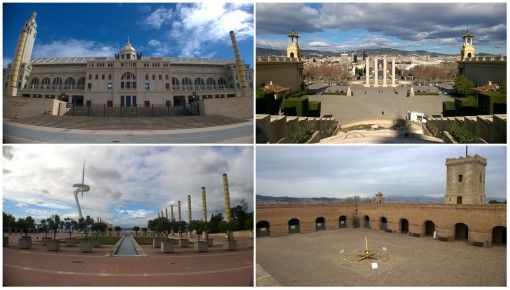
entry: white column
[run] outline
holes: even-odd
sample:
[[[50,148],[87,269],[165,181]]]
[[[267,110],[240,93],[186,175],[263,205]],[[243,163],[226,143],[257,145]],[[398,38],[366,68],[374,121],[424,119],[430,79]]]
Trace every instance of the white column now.
[[[387,79],[386,81],[387,75],[387,60],[385,56],[383,59],[383,87],[387,87]]]
[[[395,58],[392,58],[392,85],[390,86],[394,87],[396,86],[395,83]]]
[[[368,57],[364,60],[366,60],[365,68],[365,72],[366,78],[365,87],[369,87],[370,86],[369,81],[369,57]]]
[[[375,78],[374,87],[378,87],[378,58],[374,58],[374,76]]]

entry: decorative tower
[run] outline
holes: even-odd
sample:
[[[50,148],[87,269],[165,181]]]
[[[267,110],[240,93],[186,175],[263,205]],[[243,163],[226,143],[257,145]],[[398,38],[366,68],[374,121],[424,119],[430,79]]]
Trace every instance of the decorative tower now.
[[[23,76],[26,70],[21,72],[22,66],[26,67],[30,62],[33,48],[37,31],[36,17],[37,13],[33,12],[31,17],[25,24],[21,30],[16,47],[14,59],[10,69],[11,71],[9,81],[8,88],[6,92],[6,96],[17,96],[18,88],[23,86],[22,82],[25,78]],[[18,80],[21,82],[18,84]]]
[[[473,41],[474,35],[473,35],[468,31],[470,30],[466,30],[466,33],[462,36],[463,40],[463,44],[461,48],[461,52],[460,61],[462,61],[466,59],[466,58],[470,58],[475,56],[475,48],[473,45]]]
[[[447,174],[447,179],[445,199],[445,204],[484,204],[486,200],[485,189],[485,172],[487,161],[484,157],[477,155],[472,156],[466,155],[466,157],[452,158],[446,158]]]
[[[375,194],[375,203],[378,204],[382,204],[384,200],[383,199],[383,194],[380,192],[379,192]]]
[[[293,30],[288,34],[289,39],[289,43],[287,49],[287,57],[294,58],[300,60],[301,58],[300,50],[298,40],[299,36],[298,33]]]
[[[128,39],[125,45],[120,53],[120,58],[123,60],[136,60],[137,58],[137,56],[135,48],[132,46],[128,36]]]
[[[230,31],[229,33],[231,40],[234,52],[235,59],[236,63],[235,68],[236,66],[236,72],[239,77],[240,84],[241,90],[241,97],[243,97],[247,95],[246,91],[247,89],[246,73],[245,70],[246,66],[244,65],[240,56],[238,45],[235,36],[234,31]]]

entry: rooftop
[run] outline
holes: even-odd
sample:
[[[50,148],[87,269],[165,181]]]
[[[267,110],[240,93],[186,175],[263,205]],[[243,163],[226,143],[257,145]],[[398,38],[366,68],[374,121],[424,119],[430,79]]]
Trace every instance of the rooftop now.
[[[154,61],[169,62],[175,64],[203,64],[222,65],[233,64],[236,62],[234,60],[224,59],[202,58],[176,57],[142,57],[140,61],[147,61],[149,62]],[[49,57],[45,58],[40,58],[32,59],[32,65],[60,64],[85,64],[91,61],[113,61],[117,60],[113,57]]]

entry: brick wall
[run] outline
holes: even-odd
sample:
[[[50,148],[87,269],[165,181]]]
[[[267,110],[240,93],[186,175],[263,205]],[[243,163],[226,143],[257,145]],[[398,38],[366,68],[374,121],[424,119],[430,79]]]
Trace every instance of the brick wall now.
[[[254,111],[253,97],[234,97],[232,98],[227,98],[205,99],[199,101],[200,115],[218,115],[235,118],[244,119],[253,119]]]

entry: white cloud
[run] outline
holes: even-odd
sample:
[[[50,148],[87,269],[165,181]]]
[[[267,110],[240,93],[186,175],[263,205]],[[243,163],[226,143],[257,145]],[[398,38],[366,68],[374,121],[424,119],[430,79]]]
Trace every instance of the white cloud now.
[[[29,206],[28,204],[21,202],[17,202],[15,206],[21,208],[25,208]]]
[[[327,42],[321,41],[312,41],[308,43],[308,46],[313,47],[326,47],[331,46],[331,44]]]
[[[152,46],[153,47],[157,47],[161,45],[161,42],[155,39],[151,39],[148,43],[148,45]]]
[[[94,41],[83,40],[75,39],[69,39],[64,41],[54,41],[50,43],[44,44],[36,44],[33,51],[33,57],[36,58],[46,57],[67,56],[110,56],[114,54],[117,50],[110,46]]]
[[[157,46],[159,49],[158,53],[168,52],[170,49],[167,43],[171,40],[171,45],[176,46],[180,49],[179,53],[183,56],[201,56],[211,52],[207,50],[210,44],[223,43],[230,43],[229,33],[231,30],[235,31],[237,40],[242,40],[253,36],[253,14],[242,9],[251,6],[247,4],[238,4],[240,5],[203,2],[202,3],[186,4],[178,4],[174,10],[171,9],[159,8],[147,16],[142,23],[150,27],[158,29],[169,29],[165,39],[157,40],[163,44]]]

